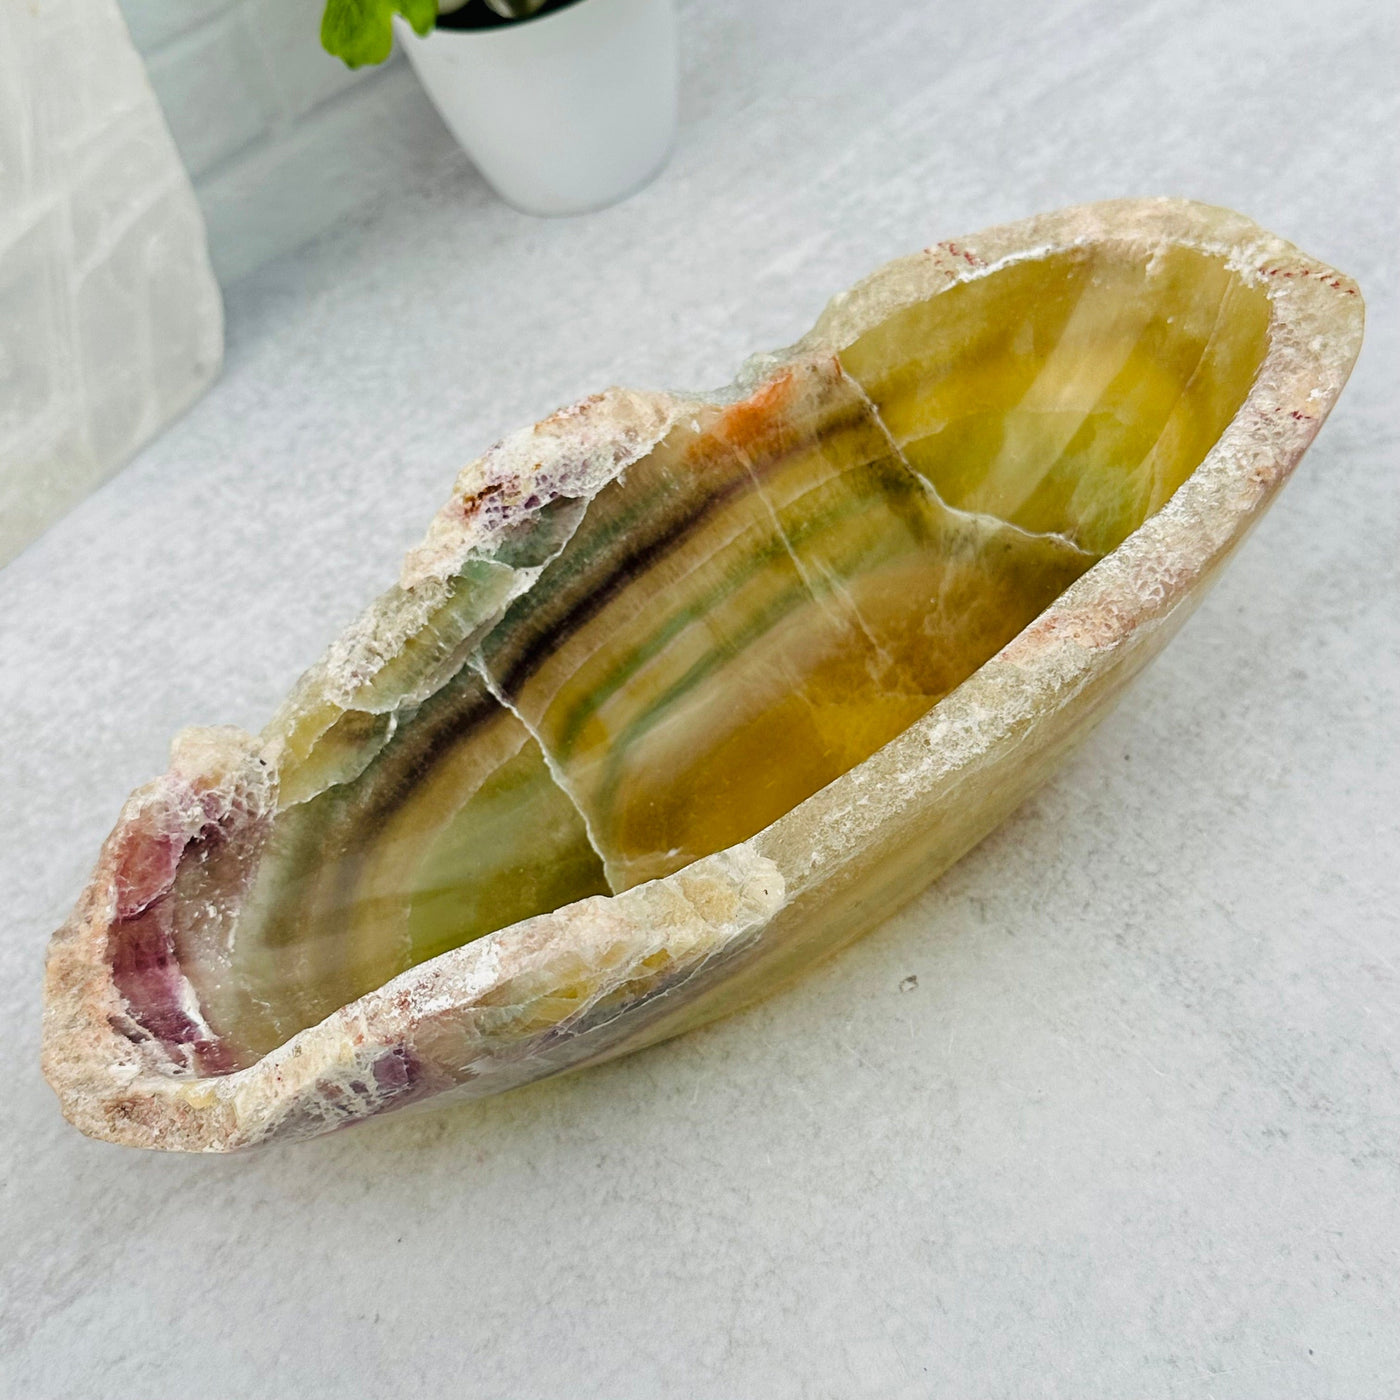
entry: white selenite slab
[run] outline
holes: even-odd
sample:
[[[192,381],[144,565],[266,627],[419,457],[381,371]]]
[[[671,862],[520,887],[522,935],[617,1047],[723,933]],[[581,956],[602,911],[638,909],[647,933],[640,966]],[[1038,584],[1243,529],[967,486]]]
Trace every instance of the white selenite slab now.
[[[0,565],[4,564],[188,406],[216,376],[222,358],[223,306],[209,265],[203,222],[183,167],[114,0],[4,0],[0,5]]]

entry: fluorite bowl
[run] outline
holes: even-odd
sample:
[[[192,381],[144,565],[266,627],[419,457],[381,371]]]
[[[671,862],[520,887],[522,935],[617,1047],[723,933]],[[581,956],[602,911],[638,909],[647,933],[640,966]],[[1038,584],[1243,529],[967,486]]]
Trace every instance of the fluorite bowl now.
[[[1363,305],[1354,283],[1236,214],[1176,200],[1091,205],[941,244],[890,265],[835,301],[793,349],[753,360],[728,390],[701,398],[610,389],[503,441],[469,466],[398,580],[303,678],[261,737],[226,728],[185,731],[166,775],[131,796],[49,958],[43,1063],[68,1118],[88,1134],[141,1146],[215,1152],[313,1134],[434,1098],[480,1096],[640,1048],[743,1005],[874,926],[990,831],[1035,788],[1173,634],[1288,476],[1340,393],[1360,345]]]

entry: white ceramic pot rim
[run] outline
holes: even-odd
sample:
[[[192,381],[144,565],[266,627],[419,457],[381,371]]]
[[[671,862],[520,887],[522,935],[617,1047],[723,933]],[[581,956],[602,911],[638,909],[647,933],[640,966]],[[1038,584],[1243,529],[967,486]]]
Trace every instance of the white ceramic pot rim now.
[[[456,48],[469,46],[481,52],[495,47],[503,50],[514,45],[538,44],[558,39],[567,41],[564,31],[570,28],[586,30],[596,19],[586,13],[608,6],[609,0],[569,0],[562,7],[528,17],[483,28],[458,28],[435,25],[426,35],[417,35],[407,23],[396,16],[395,21],[402,39],[411,40],[418,46],[452,47]],[[468,0],[468,4],[482,4],[485,0]]]
[[[459,27],[452,25],[435,24],[432,32],[441,32],[483,39],[527,26],[542,24],[560,16],[566,11],[586,2],[588,0],[563,0],[563,2],[546,11],[511,20],[498,16],[499,23],[481,27]],[[454,14],[469,8],[480,8],[486,0],[466,0],[451,10],[439,12],[439,20],[446,14]]]

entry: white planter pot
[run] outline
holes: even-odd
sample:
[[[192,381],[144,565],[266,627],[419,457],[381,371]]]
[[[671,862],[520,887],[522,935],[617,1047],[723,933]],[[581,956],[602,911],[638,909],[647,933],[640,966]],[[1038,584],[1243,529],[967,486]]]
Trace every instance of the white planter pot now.
[[[481,30],[436,29],[421,39],[396,15],[397,33],[422,83],[452,132],[501,197],[525,212],[546,215],[579,213],[609,205],[645,185],[664,165],[675,137],[677,96],[677,39],[673,0],[577,0],[574,4],[539,17]]]

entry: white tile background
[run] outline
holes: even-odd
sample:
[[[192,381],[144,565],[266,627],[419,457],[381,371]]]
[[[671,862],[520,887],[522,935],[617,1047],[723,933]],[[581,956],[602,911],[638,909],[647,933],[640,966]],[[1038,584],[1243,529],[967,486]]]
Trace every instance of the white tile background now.
[[[434,119],[397,54],[382,68],[351,71],[319,46],[322,0],[119,0],[131,34],[142,56],[205,215],[213,264],[225,285],[308,240],[350,213],[378,200],[393,186],[403,162],[397,158]]]

